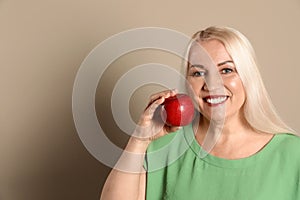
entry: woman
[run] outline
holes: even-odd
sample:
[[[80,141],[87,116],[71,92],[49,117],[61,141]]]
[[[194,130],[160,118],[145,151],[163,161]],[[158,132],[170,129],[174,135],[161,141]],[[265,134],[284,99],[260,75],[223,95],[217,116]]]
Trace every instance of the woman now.
[[[202,199],[207,200],[214,199],[219,200],[264,199],[300,199],[300,158],[297,152],[300,145],[300,139],[292,134],[288,134],[293,131],[283,123],[276,113],[269,99],[257,69],[254,53],[248,40],[239,32],[230,28],[210,27],[195,34],[189,48],[186,75],[188,91],[195,103],[196,117],[190,125],[180,128],[166,126],[156,119],[155,115],[166,98],[176,95],[176,90],[165,91],[151,96],[149,105],[145,110],[140,119],[139,126],[129,141],[125,150],[132,152],[131,155],[124,153],[116,167],[124,166],[141,173],[131,173],[113,169],[108,178],[103,190],[101,199],[148,199],[152,200],[165,199]],[[132,156],[135,152],[138,156]]]

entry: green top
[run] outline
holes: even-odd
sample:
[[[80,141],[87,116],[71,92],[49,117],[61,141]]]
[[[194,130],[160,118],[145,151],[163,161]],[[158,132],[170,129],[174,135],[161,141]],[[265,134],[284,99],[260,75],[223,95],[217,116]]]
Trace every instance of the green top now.
[[[235,160],[229,160],[216,157],[209,154],[205,156],[201,156],[201,147],[195,139],[191,124],[175,132],[160,138],[152,142],[149,146],[145,160],[145,166],[147,173],[146,200],[160,200],[164,199],[179,200],[263,200],[300,200],[300,138],[291,134],[276,134],[268,144],[259,152],[249,157]]]

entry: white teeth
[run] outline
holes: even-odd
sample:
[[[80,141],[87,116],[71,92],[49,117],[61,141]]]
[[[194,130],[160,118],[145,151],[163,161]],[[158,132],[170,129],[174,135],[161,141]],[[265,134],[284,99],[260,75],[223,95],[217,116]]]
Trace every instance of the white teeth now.
[[[207,98],[206,101],[211,104],[217,104],[222,102],[226,100],[228,98],[226,97],[218,97],[216,98]]]

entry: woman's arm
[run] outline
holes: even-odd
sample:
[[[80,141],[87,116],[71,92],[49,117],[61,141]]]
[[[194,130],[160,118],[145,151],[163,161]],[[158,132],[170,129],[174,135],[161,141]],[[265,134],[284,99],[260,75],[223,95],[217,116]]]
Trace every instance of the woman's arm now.
[[[131,154],[123,153],[115,168],[111,171],[104,186],[101,197],[101,200],[140,200],[145,199],[146,175],[146,173],[143,167],[144,158],[145,152],[148,146],[149,142],[140,141],[133,139],[135,138],[130,138],[127,146],[124,152],[131,152]]]
[[[168,90],[152,95],[150,99],[150,102],[141,117],[137,127],[133,135],[129,140],[127,145],[123,153],[115,166],[110,173],[103,188],[100,200],[145,200],[146,182],[146,173],[143,167],[146,150],[151,141],[168,133],[168,132],[176,130],[176,127],[167,130],[163,122],[157,118],[157,108],[164,102],[165,98],[176,95],[176,91],[172,90]]]

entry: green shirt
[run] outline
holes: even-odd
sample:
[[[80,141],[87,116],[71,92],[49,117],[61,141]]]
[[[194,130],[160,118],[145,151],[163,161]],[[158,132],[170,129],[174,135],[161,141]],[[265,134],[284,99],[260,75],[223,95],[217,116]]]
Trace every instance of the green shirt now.
[[[291,134],[276,134],[268,144],[259,152],[249,157],[235,160],[229,160],[216,157],[211,155],[201,156],[201,148],[195,139],[191,124],[175,132],[160,138],[152,142],[149,146],[145,160],[145,166],[147,173],[146,200],[160,200],[164,199],[179,200],[285,200],[300,200],[300,138]]]

